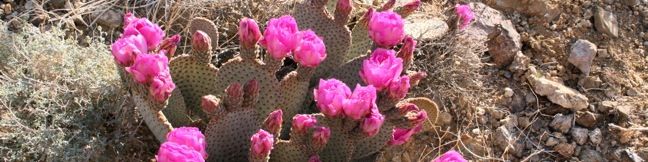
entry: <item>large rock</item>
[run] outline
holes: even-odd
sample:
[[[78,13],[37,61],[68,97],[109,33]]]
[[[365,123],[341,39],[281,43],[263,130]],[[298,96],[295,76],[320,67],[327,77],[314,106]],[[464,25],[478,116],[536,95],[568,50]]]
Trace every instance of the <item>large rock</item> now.
[[[548,0],[491,0],[489,4],[497,9],[506,10],[510,10],[515,11],[529,15],[534,16],[544,17],[545,19],[550,21],[560,14],[559,4],[554,1]]]
[[[589,75],[590,69],[590,67],[596,55],[597,49],[596,45],[587,40],[579,39],[571,46],[571,52],[568,61],[578,68],[578,69],[586,75]]]
[[[501,12],[482,3],[469,3],[475,14],[475,21],[473,25],[466,29],[467,34],[474,38],[479,42],[485,42],[488,46],[489,52],[493,58],[495,64],[499,67],[503,67],[509,65],[513,60],[516,53],[521,49],[522,45],[519,34],[515,29],[515,27],[511,21],[504,16]]]
[[[570,109],[574,111],[578,111],[587,108],[589,104],[588,102],[588,98],[574,89],[567,87],[560,83],[546,79],[545,77],[540,76],[539,77],[534,68],[530,68],[529,72],[527,75],[527,79],[533,87],[535,92],[540,95],[545,96],[552,102],[557,104],[565,108]]]
[[[435,18],[427,18],[418,14],[414,14],[409,16],[405,21],[405,27],[406,34],[412,36],[414,39],[419,40],[435,39],[440,37],[444,35],[448,32],[449,28],[445,21]]]
[[[595,22],[594,24],[597,31],[602,32],[612,37],[618,37],[618,21],[615,15],[611,12],[609,12],[604,9],[600,7],[595,8],[595,13],[594,17]]]

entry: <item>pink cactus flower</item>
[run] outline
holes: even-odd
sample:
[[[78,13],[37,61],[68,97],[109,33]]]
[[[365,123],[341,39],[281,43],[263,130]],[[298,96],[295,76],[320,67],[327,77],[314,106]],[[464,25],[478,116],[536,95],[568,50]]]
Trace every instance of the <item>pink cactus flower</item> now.
[[[469,5],[463,5],[457,4],[455,7],[455,12],[459,19],[459,28],[462,30],[469,26],[472,21],[474,18],[475,17]]]
[[[123,26],[124,28],[130,24],[132,22],[138,19],[138,18],[133,15],[133,13],[129,12],[125,13],[127,14],[124,14],[123,20],[124,18]]]
[[[309,158],[308,162],[321,162],[320,157],[317,155],[313,155]]]
[[[376,12],[372,15],[368,25],[369,35],[372,40],[380,47],[385,48],[389,48],[394,46],[398,44],[403,39],[405,35],[404,28],[404,22],[400,15],[390,10],[380,12]]]
[[[371,113],[364,118],[361,124],[361,128],[364,134],[368,136],[368,137],[372,137],[376,135],[380,130],[381,127],[384,122],[384,117],[379,111],[376,107],[375,107],[371,109]]]
[[[311,29],[305,31],[299,32],[299,36],[302,40],[294,51],[294,59],[298,62],[303,66],[313,68],[319,65],[327,56],[326,49],[325,45],[322,39],[316,35]]]
[[[301,39],[297,37],[298,29],[297,24],[294,18],[290,15],[286,15],[279,18],[274,18],[269,21],[266,29],[264,32],[263,38],[259,41],[260,45],[266,48],[274,60],[280,60],[288,56],[291,51],[295,49]]]
[[[292,129],[297,133],[305,133],[307,130],[308,129],[316,125],[317,123],[317,119],[314,117],[310,115],[303,114],[299,114],[293,117],[292,125]]]
[[[398,107],[397,107],[399,112],[401,113],[399,114],[405,115],[409,112],[414,111],[420,111],[420,109],[414,104],[410,103],[407,103],[403,104]]]
[[[211,49],[211,39],[208,34],[202,31],[198,30],[199,31],[194,32],[192,36],[192,46],[193,50],[200,52],[209,52]]]
[[[398,100],[403,99],[407,94],[409,90],[410,86],[410,78],[406,75],[402,76],[397,78],[398,79],[393,80],[391,84],[390,83],[388,91],[388,95],[391,99]]]
[[[330,79],[326,80],[320,79],[318,87],[314,91],[314,98],[320,111],[327,117],[336,117],[342,114],[342,109],[344,101],[351,95],[351,90],[342,82],[338,80],[334,79]]]
[[[325,127],[316,127],[313,133],[312,140],[315,147],[319,148],[323,148],[327,143],[330,137],[331,132],[329,128]]]
[[[166,56],[167,54],[167,58],[172,58],[174,55],[177,48],[178,43],[179,43],[181,38],[180,35],[176,34],[163,40],[161,44],[160,45],[159,50],[163,50],[167,51]]]
[[[369,114],[372,107],[376,107],[375,103],[376,99],[376,89],[371,85],[366,86],[364,87],[358,84],[357,84],[353,92],[350,97],[345,100],[343,104],[343,111],[346,116],[354,120],[359,120],[366,115]]]
[[[395,57],[395,51],[381,48],[377,48],[371,55],[370,58],[363,61],[362,69],[359,74],[365,83],[372,85],[379,91],[384,89],[388,87],[392,80],[400,76],[403,69],[403,59]]]
[[[468,162],[464,158],[459,152],[452,150],[449,151],[436,158],[433,162]]]
[[[171,142],[187,146],[200,153],[204,159],[207,159],[206,146],[205,136],[201,133],[199,129],[195,127],[179,127],[181,128],[176,128],[167,134],[167,141],[165,142]]]
[[[406,115],[406,116],[411,123],[415,125],[417,125],[421,124],[426,120],[428,119],[428,116],[426,111],[411,111],[411,112]]]
[[[282,122],[283,122],[283,110],[282,112],[281,108],[270,113],[268,117],[264,123],[265,128],[269,130],[271,132],[269,133],[276,134],[280,130]]]
[[[158,25],[151,22],[148,19],[144,18],[134,18],[133,20],[129,22],[127,26],[125,26],[124,31],[124,36],[140,34],[144,37],[147,43],[148,49],[149,50],[155,50],[159,44],[165,36],[165,34],[163,30]]]
[[[159,162],[204,162],[205,160],[202,154],[199,152],[186,145],[180,144],[173,142],[164,142],[160,147],[156,156],[156,160]]]
[[[170,96],[172,92],[175,88],[176,87],[172,80],[172,79],[170,75],[167,70],[161,74],[153,78],[151,83],[149,92],[150,92],[153,97],[156,101],[163,102],[167,100]]]
[[[406,36],[404,39],[403,47],[400,50],[397,55],[397,57],[401,58],[406,61],[411,60],[412,60],[417,41],[415,40],[410,36]]]
[[[142,54],[147,52],[147,47],[145,39],[142,35],[131,35],[120,38],[111,45],[111,51],[113,56],[117,63],[123,67],[128,67],[133,64],[135,60],[137,55]]]
[[[261,33],[259,29],[259,27],[256,21],[252,19],[248,18],[243,18],[239,23],[239,31],[238,31],[240,43],[242,47],[242,48],[246,48],[248,49],[253,48],[256,44],[261,38]]]
[[[273,148],[274,140],[274,136],[266,131],[261,129],[250,138],[252,147],[251,145],[250,151],[253,157],[257,159],[262,159],[268,156]]]
[[[393,129],[392,138],[388,143],[388,145],[394,146],[397,145],[401,145],[408,141],[411,137],[413,134],[417,133],[422,130],[422,126],[420,125],[416,125],[415,127],[410,129],[396,128]]]
[[[153,78],[164,72],[164,73],[168,73],[168,58],[163,54],[141,54],[136,57],[134,64],[130,67],[126,67],[126,71],[130,73],[138,83],[142,83],[143,84],[151,82]]]

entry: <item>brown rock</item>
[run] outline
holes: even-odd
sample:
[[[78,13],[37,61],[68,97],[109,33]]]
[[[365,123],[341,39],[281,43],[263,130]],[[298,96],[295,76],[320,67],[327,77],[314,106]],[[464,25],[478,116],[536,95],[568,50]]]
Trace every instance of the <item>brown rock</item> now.
[[[511,64],[508,68],[509,70],[510,71],[514,73],[514,78],[519,80],[520,76],[524,75],[525,71],[526,71],[528,66],[530,62],[530,59],[520,51],[518,52],[517,52],[512,63]]]
[[[512,147],[513,141],[513,137],[509,131],[505,126],[501,126],[497,128],[494,133],[494,137],[496,145],[501,149],[504,150],[508,147]]]
[[[609,12],[604,9],[600,7],[596,7],[595,12],[594,19],[595,17],[595,24],[594,24],[597,31],[607,34],[609,36],[614,37],[618,37],[618,22],[616,16],[611,12]]]
[[[570,134],[573,140],[576,141],[577,144],[582,145],[586,143],[587,142],[588,134],[588,130],[584,128],[575,127],[571,129]]]
[[[562,132],[560,133],[565,133],[569,132],[569,131],[572,126],[573,119],[573,115],[569,115],[557,114],[553,116],[555,117],[554,118],[550,124],[550,125],[553,129]]]
[[[585,88],[585,89],[598,88],[601,86],[602,82],[602,80],[597,76],[586,76],[586,77],[579,81],[579,84]]]
[[[589,128],[591,128],[595,127],[598,122],[598,121],[601,116],[601,115],[590,112],[578,112],[576,116],[576,123],[581,126]]]
[[[588,133],[588,136],[593,145],[597,145],[601,143],[602,142],[602,138],[603,138],[601,130],[598,128],[597,128],[592,131]]]
[[[596,54],[596,49],[597,49],[596,45],[587,40],[579,39],[571,46],[571,51],[570,55],[568,59],[569,62],[577,67],[583,74],[588,75],[590,71],[590,67]]]
[[[643,159],[634,151],[630,149],[626,148],[621,148],[623,149],[617,149],[613,154],[613,159],[622,162],[644,162],[644,159]]]
[[[577,144],[570,143],[572,144],[565,143],[561,143],[553,147],[554,152],[555,151],[564,157],[571,157],[574,153],[576,145]]]
[[[587,108],[589,104],[588,102],[588,98],[574,89],[565,86],[560,83],[553,81],[549,80],[544,77],[539,76],[534,69],[530,69],[528,72],[527,78],[533,87],[536,93],[540,95],[545,96],[551,101],[565,108],[571,109],[573,111],[578,111]]]
[[[582,152],[579,157],[580,161],[587,162],[606,162],[608,161],[604,158],[603,157],[600,152],[599,152],[595,150],[587,149],[583,151]]]
[[[470,35],[480,41],[484,41],[488,46],[489,52],[493,57],[495,64],[499,67],[503,67],[509,65],[513,60],[515,55],[521,49],[522,45],[519,34],[515,29],[515,27],[511,21],[506,18],[501,12],[482,3],[469,3],[475,14],[475,23],[465,31]]]
[[[551,20],[560,14],[559,5],[553,1],[547,0],[496,0],[490,1],[492,6],[498,9],[507,10],[512,10],[533,16],[538,16],[543,17],[547,20]]]

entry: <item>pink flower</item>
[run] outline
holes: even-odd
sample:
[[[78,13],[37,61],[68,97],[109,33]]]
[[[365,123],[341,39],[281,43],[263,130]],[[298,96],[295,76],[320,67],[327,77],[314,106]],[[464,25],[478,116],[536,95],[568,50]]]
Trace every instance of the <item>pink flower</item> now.
[[[410,111],[410,113],[406,114],[406,116],[410,122],[414,124],[414,125],[418,125],[423,123],[424,121],[428,119],[428,116],[426,111]]]
[[[338,116],[342,113],[342,109],[344,101],[347,98],[351,95],[351,90],[345,84],[338,80],[334,79],[330,79],[326,80],[320,79],[318,87],[314,91],[314,98],[320,111],[321,112],[328,117],[334,117]]]
[[[111,46],[111,51],[114,58],[118,64],[124,67],[128,67],[132,65],[135,60],[137,55],[145,53],[148,51],[145,39],[142,35],[128,35],[130,36],[125,36],[121,38],[114,42]]]
[[[156,24],[152,23],[148,19],[144,18],[136,18],[130,17],[131,20],[126,19],[125,21],[130,21],[124,29],[124,36],[142,34],[145,39],[147,43],[148,49],[148,50],[152,50],[156,49],[160,42],[161,42],[165,35],[164,31]]]
[[[296,133],[305,133],[307,129],[313,127],[317,123],[317,119],[314,117],[310,115],[300,114],[297,115],[293,117],[292,126],[292,130],[293,128]]]
[[[303,66],[312,68],[318,66],[327,56],[326,52],[326,48],[324,43],[321,38],[316,35],[311,29],[305,31],[299,32],[300,37],[302,40],[294,51],[294,59],[298,62]]]
[[[199,31],[194,32],[192,36],[192,49],[198,52],[209,52],[211,49],[211,39],[209,36],[209,35],[202,31],[198,30]]]
[[[258,24],[255,20],[248,18],[243,18],[239,23],[239,31],[238,31],[240,43],[243,48],[254,48],[254,47],[261,37],[261,35]]]
[[[179,127],[181,128],[176,128],[167,134],[167,141],[165,142],[171,142],[187,146],[192,149],[200,153],[204,159],[206,159],[208,155],[207,156],[206,149],[206,145],[205,136],[201,133],[199,129],[195,127]]]
[[[368,25],[369,35],[370,37],[379,47],[388,48],[392,47],[398,44],[403,39],[405,35],[404,28],[404,22],[400,15],[390,10],[386,11],[376,12],[372,15]]]
[[[274,136],[266,131],[261,129],[258,132],[251,137],[251,150],[252,156],[258,159],[261,159],[267,157],[270,153],[270,152],[273,148],[274,140]]]
[[[396,56],[402,59],[406,62],[412,60],[414,52],[417,42],[410,36],[406,36],[404,39],[403,47],[400,50]]]
[[[276,134],[280,130],[283,119],[282,114],[283,116],[283,110],[282,112],[281,108],[270,113],[264,123],[265,128],[269,130],[271,132],[269,133]]]
[[[363,61],[362,69],[359,74],[362,79],[366,83],[375,87],[380,91],[388,87],[392,80],[400,76],[403,69],[403,59],[395,57],[395,51],[386,49],[378,48],[372,53],[370,58]]]
[[[397,107],[399,112],[401,113],[399,114],[406,115],[408,112],[413,111],[420,111],[420,109],[414,104],[410,103],[407,103],[403,104],[398,107]]]
[[[321,162],[320,157],[317,155],[313,155],[309,158],[308,162]]]
[[[206,95],[202,97],[201,98],[201,107],[203,111],[209,114],[212,114],[216,112],[220,105],[220,99],[213,95]]]
[[[384,116],[380,113],[376,107],[375,107],[371,109],[371,113],[364,118],[361,124],[361,128],[364,134],[365,133],[368,137],[372,137],[376,135],[380,130],[380,129],[384,122]]]
[[[172,142],[164,142],[160,147],[156,156],[156,160],[159,162],[204,162],[205,160],[202,154],[186,145],[184,145]]]
[[[461,5],[457,4],[455,7],[455,12],[459,19],[459,28],[463,30],[464,29],[471,23],[474,18],[474,15],[469,5]]]
[[[451,150],[438,157],[436,157],[438,158],[432,161],[434,162],[467,162],[461,154],[453,150]]]
[[[412,135],[421,131],[422,127],[421,125],[418,125],[413,128],[410,129],[396,128],[393,129],[392,138],[388,143],[388,145],[393,145],[391,146],[397,145],[401,145],[408,141],[411,137]]]
[[[153,78],[151,83],[149,92],[150,92],[154,99],[160,102],[166,101],[170,96],[172,91],[175,89],[175,84],[174,84],[170,75],[167,69],[166,73],[163,73]]]
[[[126,70],[128,72],[132,75],[136,81],[143,84],[151,82],[153,78],[157,76],[163,72],[168,73],[168,58],[163,54],[141,54],[136,57],[134,64],[130,67],[127,67]]]
[[[294,50],[298,44],[300,40],[297,36],[298,30],[297,23],[293,17],[289,15],[286,15],[279,18],[278,19],[274,18],[269,21],[266,29],[264,32],[264,36],[259,42],[262,46],[266,48],[272,57],[276,60],[280,60],[289,55],[290,51]]]
[[[357,84],[352,94],[348,99],[344,101],[343,106],[343,111],[346,116],[354,120],[359,120],[366,115],[370,113],[370,108],[375,107],[376,95],[376,89],[371,85],[369,85],[364,87]]]
[[[314,130],[312,138],[314,146],[317,148],[323,148],[327,143],[330,137],[331,132],[329,128],[325,127],[318,127]]]
[[[167,56],[168,58],[172,58],[174,55],[177,48],[177,46],[180,41],[181,37],[177,34],[163,40],[161,44],[159,49],[167,51]]]
[[[388,92],[388,96],[392,99],[397,100],[403,99],[407,94],[409,90],[410,86],[410,78],[406,75],[399,77],[392,81],[392,82],[389,86]]]

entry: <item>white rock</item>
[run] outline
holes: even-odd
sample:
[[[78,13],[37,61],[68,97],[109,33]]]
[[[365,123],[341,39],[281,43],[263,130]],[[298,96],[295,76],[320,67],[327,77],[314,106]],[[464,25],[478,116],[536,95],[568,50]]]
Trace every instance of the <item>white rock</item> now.
[[[571,52],[568,61],[577,67],[582,72],[586,75],[588,75],[590,71],[590,67],[597,52],[597,48],[596,45],[587,40],[579,39],[571,46]]]
[[[530,73],[527,78],[528,80],[534,88],[535,92],[540,95],[545,96],[552,102],[557,104],[565,108],[570,109],[574,111],[578,111],[587,108],[589,104],[587,97],[575,90],[565,86],[560,83],[549,80],[544,77],[539,76],[533,72]],[[528,71],[534,71],[533,69]]]
[[[602,137],[603,139],[601,131],[599,128],[597,128],[592,131],[588,133],[589,138],[592,143],[592,144],[597,145],[601,143],[602,141]]]

